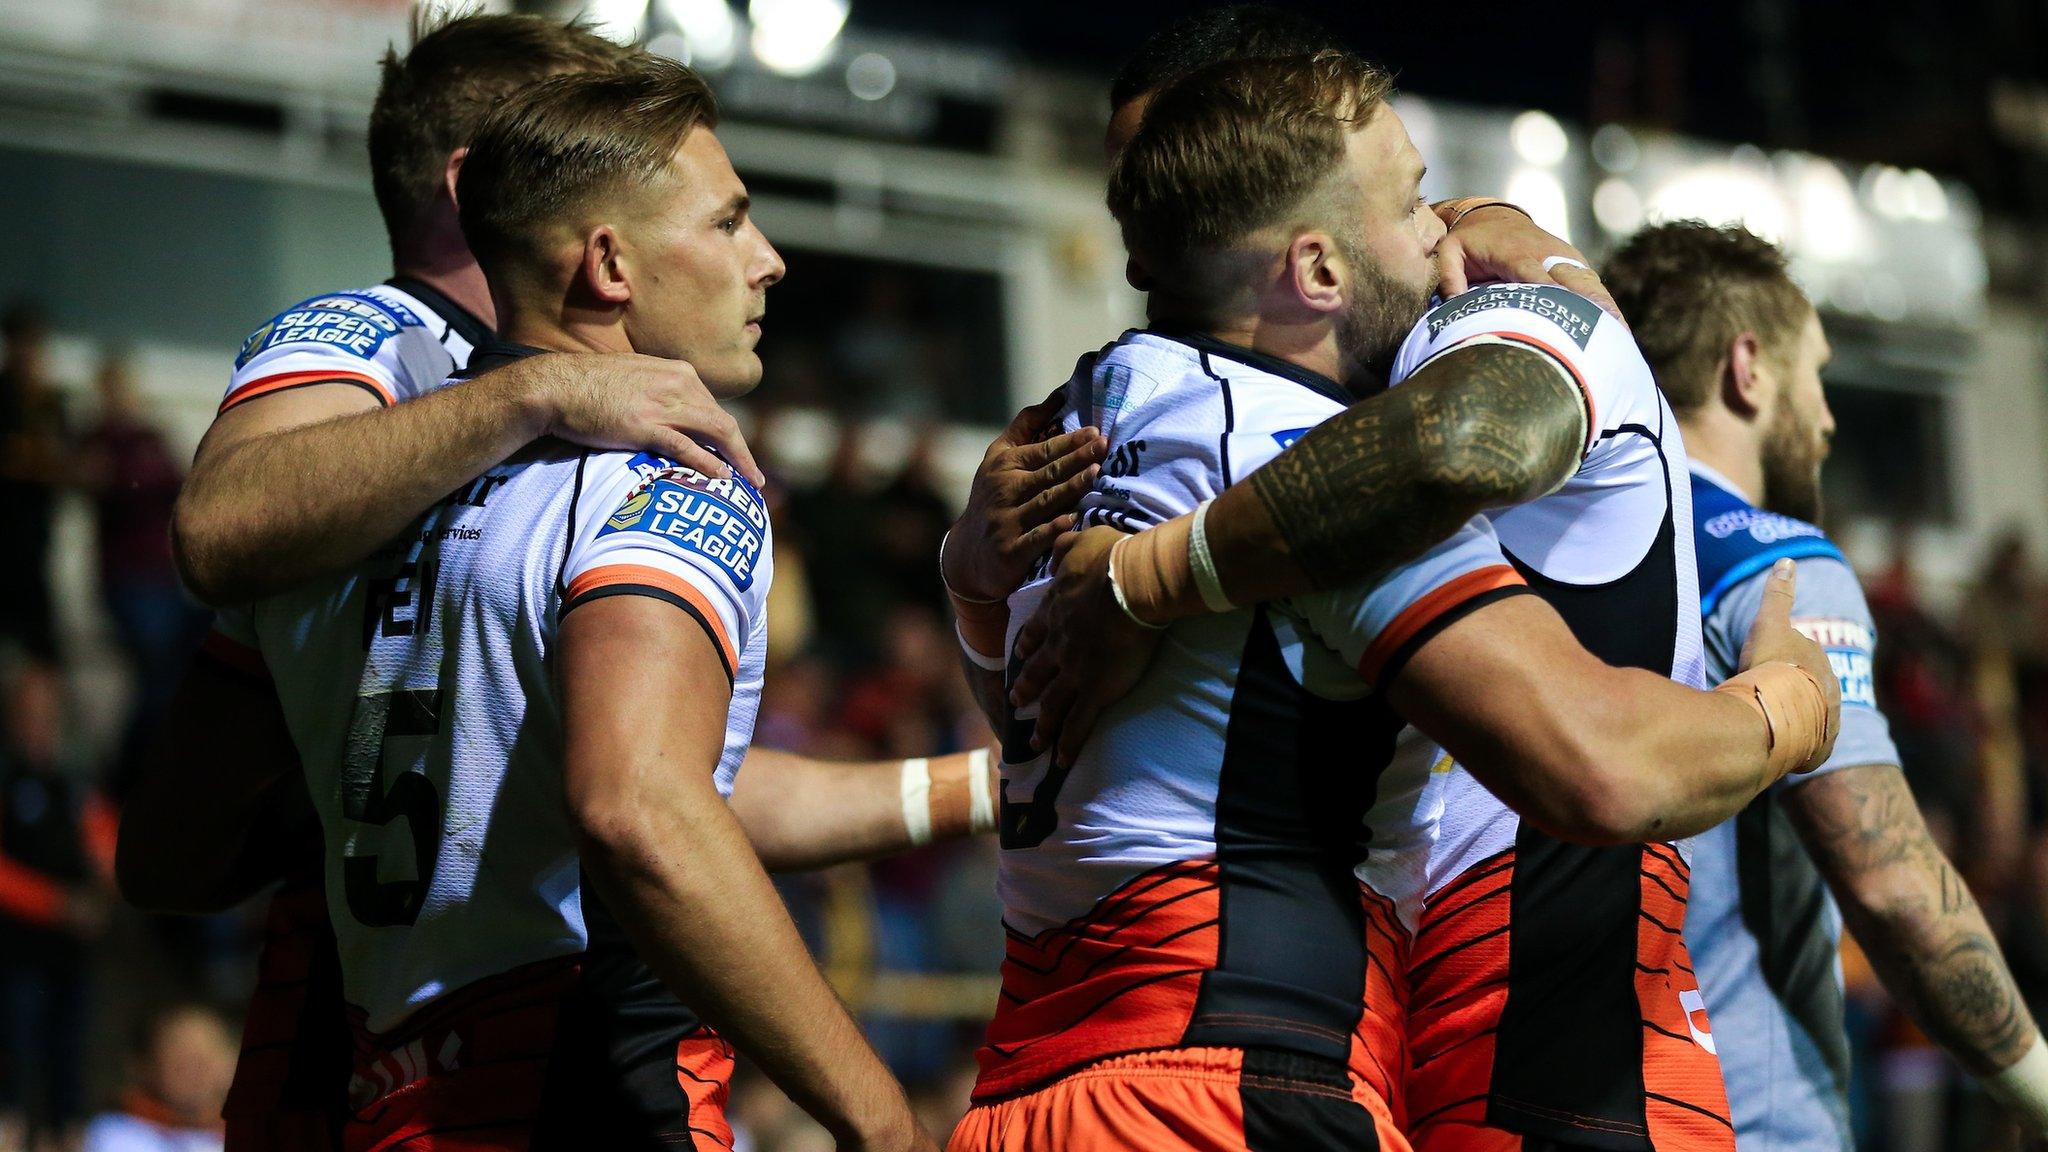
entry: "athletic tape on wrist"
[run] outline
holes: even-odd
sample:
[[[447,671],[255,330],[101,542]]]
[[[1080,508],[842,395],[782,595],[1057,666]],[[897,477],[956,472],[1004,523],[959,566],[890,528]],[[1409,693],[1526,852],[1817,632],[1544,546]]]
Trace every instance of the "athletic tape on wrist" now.
[[[1003,672],[1006,668],[1006,661],[999,655],[988,655],[980,652],[969,638],[962,624],[956,619],[955,631],[962,650],[969,662],[982,671],[995,672]]]
[[[1213,502],[1213,498],[1201,502],[1194,510],[1188,548],[1188,557],[1195,584],[1205,605],[1211,613],[1225,613],[1233,610],[1234,606],[1222,588],[1206,535],[1206,517]]]
[[[990,752],[986,747],[968,753],[969,825],[971,835],[978,835],[994,830],[997,825],[996,810],[989,778]]]
[[[1790,772],[1807,770],[1819,766],[1811,762],[1826,745],[1829,734],[1825,691],[1808,671],[1787,661],[1773,661],[1755,666],[1716,686],[1714,691],[1732,694],[1755,707],[1766,723],[1768,746],[1766,786]]]
[[[1570,257],[1553,255],[1544,259],[1542,263],[1542,270],[1547,274],[1553,271],[1557,266],[1567,266],[1584,270],[1590,271],[1589,266],[1580,260]]]
[[[932,823],[930,807],[931,779],[929,759],[925,758],[906,759],[901,766],[900,791],[904,820],[910,844],[914,847],[926,845],[932,841]]]
[[[2036,1135],[2048,1135],[2048,1042],[2037,1036],[2034,1044],[2020,1060],[2006,1069],[1982,1080],[1987,1092],[2007,1107]]]
[[[1150,630],[1161,630],[1165,626],[1146,621],[1135,612],[1127,598],[1125,590],[1118,577],[1118,553],[1133,542],[1134,537],[1126,536],[1111,546],[1108,561],[1108,579],[1114,600],[1126,617],[1140,627]]]

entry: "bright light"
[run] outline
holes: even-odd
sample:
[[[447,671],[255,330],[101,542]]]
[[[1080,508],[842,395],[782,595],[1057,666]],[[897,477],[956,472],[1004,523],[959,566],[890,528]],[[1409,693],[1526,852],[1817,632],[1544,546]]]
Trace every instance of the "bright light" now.
[[[1947,219],[1949,212],[1947,196],[1938,179],[1924,170],[1914,168],[1905,174],[1906,190],[1910,213],[1915,218],[1931,222],[1940,222]]]
[[[868,52],[855,57],[846,68],[846,81],[849,91],[858,98],[869,102],[884,99],[894,89],[897,79],[896,68],[887,57],[878,53]]]
[[[1564,185],[1553,172],[1540,168],[1522,168],[1515,171],[1509,180],[1504,193],[1506,199],[1527,211],[1537,225],[1570,243],[1570,215]]]
[[[1517,154],[1527,163],[1546,167],[1555,166],[1565,158],[1569,151],[1569,140],[1558,121],[1544,112],[1532,110],[1516,116],[1510,125],[1510,141]]]
[[[1621,173],[1633,170],[1639,160],[1640,149],[1633,133],[1623,125],[1609,124],[1601,127],[1594,134],[1591,141],[1591,149],[1595,161],[1607,171]]]
[[[1835,263],[1858,261],[1868,255],[1870,237],[1860,208],[1846,178],[1833,162],[1815,158],[1800,160],[1793,195],[1799,230],[1799,246],[1803,253],[1817,260]]]
[[[729,65],[738,54],[740,35],[738,16],[725,0],[657,0],[668,17],[680,30],[687,49],[682,59],[700,68],[719,70]]]
[[[648,0],[589,0],[583,7],[582,16],[596,33],[618,43],[628,45],[638,42],[644,32]]]
[[[1649,198],[1648,218],[1656,222],[1695,219],[1718,225],[1738,223],[1759,236],[1775,243],[1785,241],[1790,221],[1788,207],[1766,173],[1725,163],[1704,165],[1679,176],[1660,187]]]
[[[1633,186],[1621,179],[1609,178],[1600,184],[1594,194],[1592,205],[1596,220],[1605,231],[1614,236],[1632,235],[1643,224],[1644,210],[1641,196]]]
[[[1878,213],[1889,219],[1903,219],[1912,212],[1912,196],[1905,173],[1893,167],[1882,165],[1873,165],[1865,170],[1861,183],[1863,193]]]
[[[751,46],[756,59],[767,69],[784,75],[801,76],[814,72],[828,61],[848,16],[849,0],[750,0],[749,15],[753,28]]]

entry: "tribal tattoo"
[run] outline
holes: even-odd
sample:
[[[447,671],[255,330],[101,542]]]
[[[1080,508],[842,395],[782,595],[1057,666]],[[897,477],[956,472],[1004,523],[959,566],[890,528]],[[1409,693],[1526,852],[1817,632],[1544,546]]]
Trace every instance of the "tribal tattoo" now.
[[[1418,371],[1407,381],[1324,422],[1248,478],[1251,486],[1309,586],[1325,588],[1372,579],[1446,539],[1471,517],[1489,508],[1518,504],[1553,491],[1580,465],[1589,417],[1583,395],[1543,354],[1527,348],[1490,344],[1453,350]]]
[[[1783,801],[1802,840],[1842,905],[1843,916],[1885,984],[1915,1021],[1972,1073],[1984,1075],[2009,1067],[2030,1049],[2038,1033],[1987,922],[1961,877],[1931,838],[1901,770],[1888,764],[1846,768],[1789,789]]]

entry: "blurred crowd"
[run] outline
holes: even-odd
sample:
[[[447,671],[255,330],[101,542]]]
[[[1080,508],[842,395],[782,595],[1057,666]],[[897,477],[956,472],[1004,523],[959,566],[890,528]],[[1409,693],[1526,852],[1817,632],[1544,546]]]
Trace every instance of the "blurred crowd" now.
[[[234,1020],[248,996],[261,909],[206,919],[145,917],[119,906],[111,885],[112,834],[126,785],[207,618],[179,593],[166,535],[182,464],[138,396],[119,352],[106,356],[91,392],[64,392],[49,379],[42,318],[17,307],[0,337],[0,817],[0,1152],[25,1147],[194,1150],[218,1146],[217,1113],[235,1058]],[[893,758],[949,752],[986,742],[987,729],[964,691],[934,557],[959,495],[938,483],[927,437],[879,474],[867,461],[858,421],[846,421],[818,478],[770,485],[777,535],[771,662],[756,738],[761,745],[838,758]],[[2016,536],[1992,546],[1955,610],[1935,611],[1903,545],[1885,571],[1864,572],[1881,636],[1876,681],[1909,775],[1931,822],[1990,914],[2037,1015],[2048,1013],[2048,576]],[[975,1046],[1001,952],[992,842],[936,847],[886,863],[782,878],[783,891],[813,947],[866,1018],[872,1037],[940,1132],[965,1108]],[[1990,1108],[1888,1002],[1851,945],[1844,956],[1857,1052],[1856,1113],[1863,1147],[1899,1152],[1976,1146]],[[51,588],[53,517],[61,499],[83,499],[94,525],[99,625],[128,686],[116,699],[84,698]],[[823,1152],[832,1142],[762,1078],[741,1072],[732,1112],[744,1147],[759,1152]],[[765,409],[752,444],[772,475],[802,429]],[[906,362],[868,347],[896,338],[884,323],[871,341],[843,340],[850,372],[871,360]],[[79,736],[88,716],[120,736],[97,751]],[[842,357],[824,346],[806,349],[831,374]],[[931,414],[922,400],[904,411],[873,405],[897,420]],[[868,996],[887,979],[898,994]]]

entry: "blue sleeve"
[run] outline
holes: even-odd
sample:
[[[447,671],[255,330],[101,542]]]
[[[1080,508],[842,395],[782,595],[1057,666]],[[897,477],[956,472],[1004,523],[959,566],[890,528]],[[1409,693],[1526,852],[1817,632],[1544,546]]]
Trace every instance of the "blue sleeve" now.
[[[1887,720],[1876,704],[1872,668],[1876,632],[1859,580],[1845,563],[1825,556],[1798,560],[1798,582],[1792,617],[1794,627],[1824,648],[1840,685],[1842,700],[1842,730],[1829,760],[1814,772],[1787,777],[1784,784],[1792,784],[1842,768],[1866,764],[1899,764],[1899,756],[1891,738]],[[1707,642],[1710,667],[1724,678],[1731,673],[1761,601],[1767,575],[1765,571],[1729,588],[1708,619]]]

